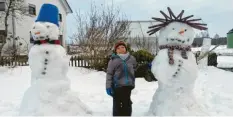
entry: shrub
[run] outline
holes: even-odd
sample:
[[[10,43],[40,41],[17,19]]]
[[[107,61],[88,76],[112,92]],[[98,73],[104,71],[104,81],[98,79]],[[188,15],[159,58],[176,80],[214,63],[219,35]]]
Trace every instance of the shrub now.
[[[149,82],[153,81],[157,81],[153,74],[152,74],[151,70],[149,66],[149,64],[153,61],[154,57],[152,54],[145,50],[139,50],[137,51],[132,53],[132,54],[136,59],[138,63],[137,69],[135,73],[135,76],[138,77],[144,77],[146,81],[150,81]]]
[[[152,54],[145,50],[139,50],[137,51],[132,53],[132,54],[136,59],[139,64],[143,63],[147,62],[145,63],[150,63],[154,58],[154,56]]]
[[[208,66],[215,66],[216,68],[217,64],[217,54],[215,53],[210,53],[208,56]]]

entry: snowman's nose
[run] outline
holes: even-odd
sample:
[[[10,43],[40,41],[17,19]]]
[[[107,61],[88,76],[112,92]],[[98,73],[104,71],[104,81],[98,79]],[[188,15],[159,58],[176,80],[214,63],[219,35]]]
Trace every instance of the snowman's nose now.
[[[36,35],[40,34],[40,32],[35,32],[35,36]]]
[[[179,33],[179,34],[183,35],[185,31],[183,28]]]

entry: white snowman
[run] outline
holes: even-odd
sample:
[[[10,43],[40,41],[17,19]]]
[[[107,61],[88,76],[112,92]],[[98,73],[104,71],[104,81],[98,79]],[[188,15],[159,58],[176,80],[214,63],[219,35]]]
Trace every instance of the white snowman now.
[[[152,63],[152,72],[158,80],[158,84],[159,86],[154,95],[149,111],[149,115],[164,116],[185,116],[206,115],[206,113],[196,100],[193,91],[196,79],[198,75],[198,70],[195,57],[191,50],[191,45],[193,42],[195,33],[193,28],[204,30],[208,28],[204,27],[206,24],[194,23],[202,19],[189,19],[194,16],[192,15],[182,18],[184,10],[176,17],[168,6],[169,15],[167,15],[162,11],[160,11],[165,18],[166,19],[158,18],[151,18],[162,23],[148,27],[152,30],[147,31],[150,35],[155,33],[159,30],[159,45],[160,50],[155,58]]]
[[[31,86],[27,90],[24,95],[23,99],[21,103],[19,115],[28,116],[51,116],[55,115],[60,116],[69,116],[86,115],[90,115],[91,111],[80,101],[78,95],[70,90],[70,82],[67,76],[70,58],[66,55],[66,51],[60,44],[58,37],[59,37],[58,18],[58,8],[51,4],[43,4],[40,11],[39,15],[35,23],[32,28],[31,33],[34,40],[34,44],[31,48],[29,54],[29,63],[31,70]]]

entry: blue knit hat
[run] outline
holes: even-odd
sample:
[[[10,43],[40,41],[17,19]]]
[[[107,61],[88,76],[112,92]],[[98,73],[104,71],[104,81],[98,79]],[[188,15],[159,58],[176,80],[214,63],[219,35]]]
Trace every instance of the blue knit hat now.
[[[58,26],[59,26],[58,19],[59,13],[58,9],[55,5],[49,4],[43,4],[40,10],[40,12],[36,21],[37,22],[49,22],[57,25]]]

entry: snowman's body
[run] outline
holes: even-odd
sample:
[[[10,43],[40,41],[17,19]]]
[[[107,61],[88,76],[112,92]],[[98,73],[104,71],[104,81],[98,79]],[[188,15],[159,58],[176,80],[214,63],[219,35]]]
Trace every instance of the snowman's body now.
[[[78,95],[70,90],[70,82],[67,76],[70,58],[66,55],[66,51],[62,46],[58,44],[54,44],[44,43],[45,44],[33,45],[31,48],[29,54],[29,63],[31,70],[31,85],[25,93],[21,104],[20,111],[19,115],[30,116],[55,116],[53,115],[62,116],[70,116],[85,115],[89,115],[92,113],[88,109],[79,99]],[[52,40],[57,40],[59,34],[58,27],[54,24],[47,22],[36,22],[33,27],[32,31],[33,40],[38,41],[47,39]]]
[[[173,54],[174,64],[169,64],[168,49],[161,49],[155,58],[152,63],[152,72],[158,80],[159,87],[154,95],[149,112],[149,114],[159,116],[178,116],[187,115],[185,116],[192,115],[206,115],[201,107],[196,100],[193,92],[195,81],[198,75],[198,70],[194,54],[190,51],[186,51],[187,59],[184,59],[181,55],[181,51],[175,49]],[[166,44],[171,45],[188,46],[192,44],[194,32],[192,28],[187,25],[177,22],[175,22],[170,24],[166,27],[160,31],[159,42],[160,45],[164,45]],[[181,34],[180,31],[185,29],[186,31]]]
[[[29,64],[32,71],[31,76],[32,74],[31,80],[31,84],[35,83],[37,79],[45,79],[44,77],[48,78],[55,80],[64,79],[68,80],[66,77],[67,72],[69,64],[69,58],[66,54],[66,52],[64,48],[62,46],[58,45],[46,44],[42,44],[44,45],[35,45],[30,49],[29,56]]]

